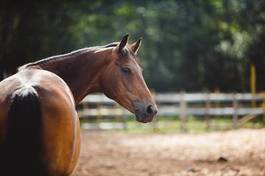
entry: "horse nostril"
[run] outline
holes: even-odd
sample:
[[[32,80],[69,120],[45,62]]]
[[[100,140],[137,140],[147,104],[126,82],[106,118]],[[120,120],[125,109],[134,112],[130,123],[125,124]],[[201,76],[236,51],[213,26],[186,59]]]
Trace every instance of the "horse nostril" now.
[[[152,105],[148,105],[147,108],[147,113],[150,114],[156,114],[157,112],[157,111]]]

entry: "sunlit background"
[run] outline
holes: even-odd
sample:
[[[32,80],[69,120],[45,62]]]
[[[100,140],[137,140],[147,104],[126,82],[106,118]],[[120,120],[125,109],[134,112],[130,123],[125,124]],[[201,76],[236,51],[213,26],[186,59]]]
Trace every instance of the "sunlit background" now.
[[[18,66],[29,62],[91,46],[105,45],[112,42],[120,40],[123,35],[130,34],[130,43],[142,37],[143,42],[139,52],[140,62],[144,69],[144,77],[155,96],[159,107],[159,114],[152,124],[144,125],[135,122],[132,115],[113,102],[102,95],[93,95],[86,97],[82,104],[77,107],[83,129],[83,146],[80,160],[76,175],[101,176],[163,176],[230,175],[265,176],[265,133],[264,129],[265,115],[265,1],[257,0],[138,0],[131,1],[127,0],[80,0],[76,1],[64,0],[22,2],[18,1],[2,0],[0,4],[0,80],[15,73]]]

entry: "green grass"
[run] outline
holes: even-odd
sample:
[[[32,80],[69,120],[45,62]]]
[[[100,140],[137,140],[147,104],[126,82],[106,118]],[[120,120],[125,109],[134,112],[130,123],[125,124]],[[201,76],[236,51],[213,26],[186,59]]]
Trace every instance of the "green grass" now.
[[[126,130],[118,129],[112,129],[115,131],[125,131],[129,133],[155,133],[153,132],[160,133],[183,133],[181,132],[190,133],[201,133],[213,131],[217,131],[228,130],[232,129],[232,118],[230,117],[217,117],[211,118],[210,123],[210,128],[207,129],[206,126],[207,126],[206,121],[203,117],[188,117],[188,120],[186,124],[186,131],[181,130],[181,122],[179,118],[175,116],[171,116],[173,117],[160,117],[156,120],[151,123],[145,124],[134,121],[136,120],[132,117],[130,117],[126,119],[127,128]],[[253,120],[244,124],[241,128],[259,128],[263,127],[263,122],[260,120]],[[105,120],[102,122],[117,122],[117,119],[116,121],[112,120]]]

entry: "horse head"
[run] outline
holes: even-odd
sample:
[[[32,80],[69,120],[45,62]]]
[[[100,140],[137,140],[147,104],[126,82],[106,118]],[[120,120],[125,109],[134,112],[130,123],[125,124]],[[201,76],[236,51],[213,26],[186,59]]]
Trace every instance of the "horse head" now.
[[[112,49],[112,53],[109,57],[109,63],[104,71],[101,76],[101,83],[102,91],[110,98],[114,100],[131,112],[135,114],[137,121],[145,123],[151,121],[157,112],[157,107],[154,98],[151,93],[147,86],[142,73],[143,70],[138,63],[139,58],[137,57],[137,53],[140,47],[141,43],[141,39],[131,44],[128,43],[128,34],[122,38],[122,40]]]

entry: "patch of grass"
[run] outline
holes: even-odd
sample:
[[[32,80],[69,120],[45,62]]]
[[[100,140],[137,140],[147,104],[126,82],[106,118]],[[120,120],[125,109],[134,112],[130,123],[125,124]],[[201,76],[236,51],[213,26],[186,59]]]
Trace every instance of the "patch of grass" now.
[[[119,129],[114,129],[112,130],[119,131],[125,131],[129,133],[177,133],[175,132],[182,133],[201,133],[213,131],[219,131],[228,130],[232,129],[232,118],[230,117],[217,117],[211,118],[208,122],[208,129],[207,126],[207,121],[202,117],[197,117],[191,116],[186,119],[188,119],[186,123],[186,131],[181,128],[182,126],[180,118],[177,116],[171,116],[169,117],[160,117],[156,119],[151,123],[143,124],[145,123],[140,123],[135,121],[134,117],[129,117],[125,119],[127,128],[125,129],[127,130]],[[264,126],[263,122],[260,120],[253,120],[244,124],[241,128],[260,128]],[[103,122],[122,122],[122,121],[118,119],[114,120],[106,119],[108,120],[103,120]]]

